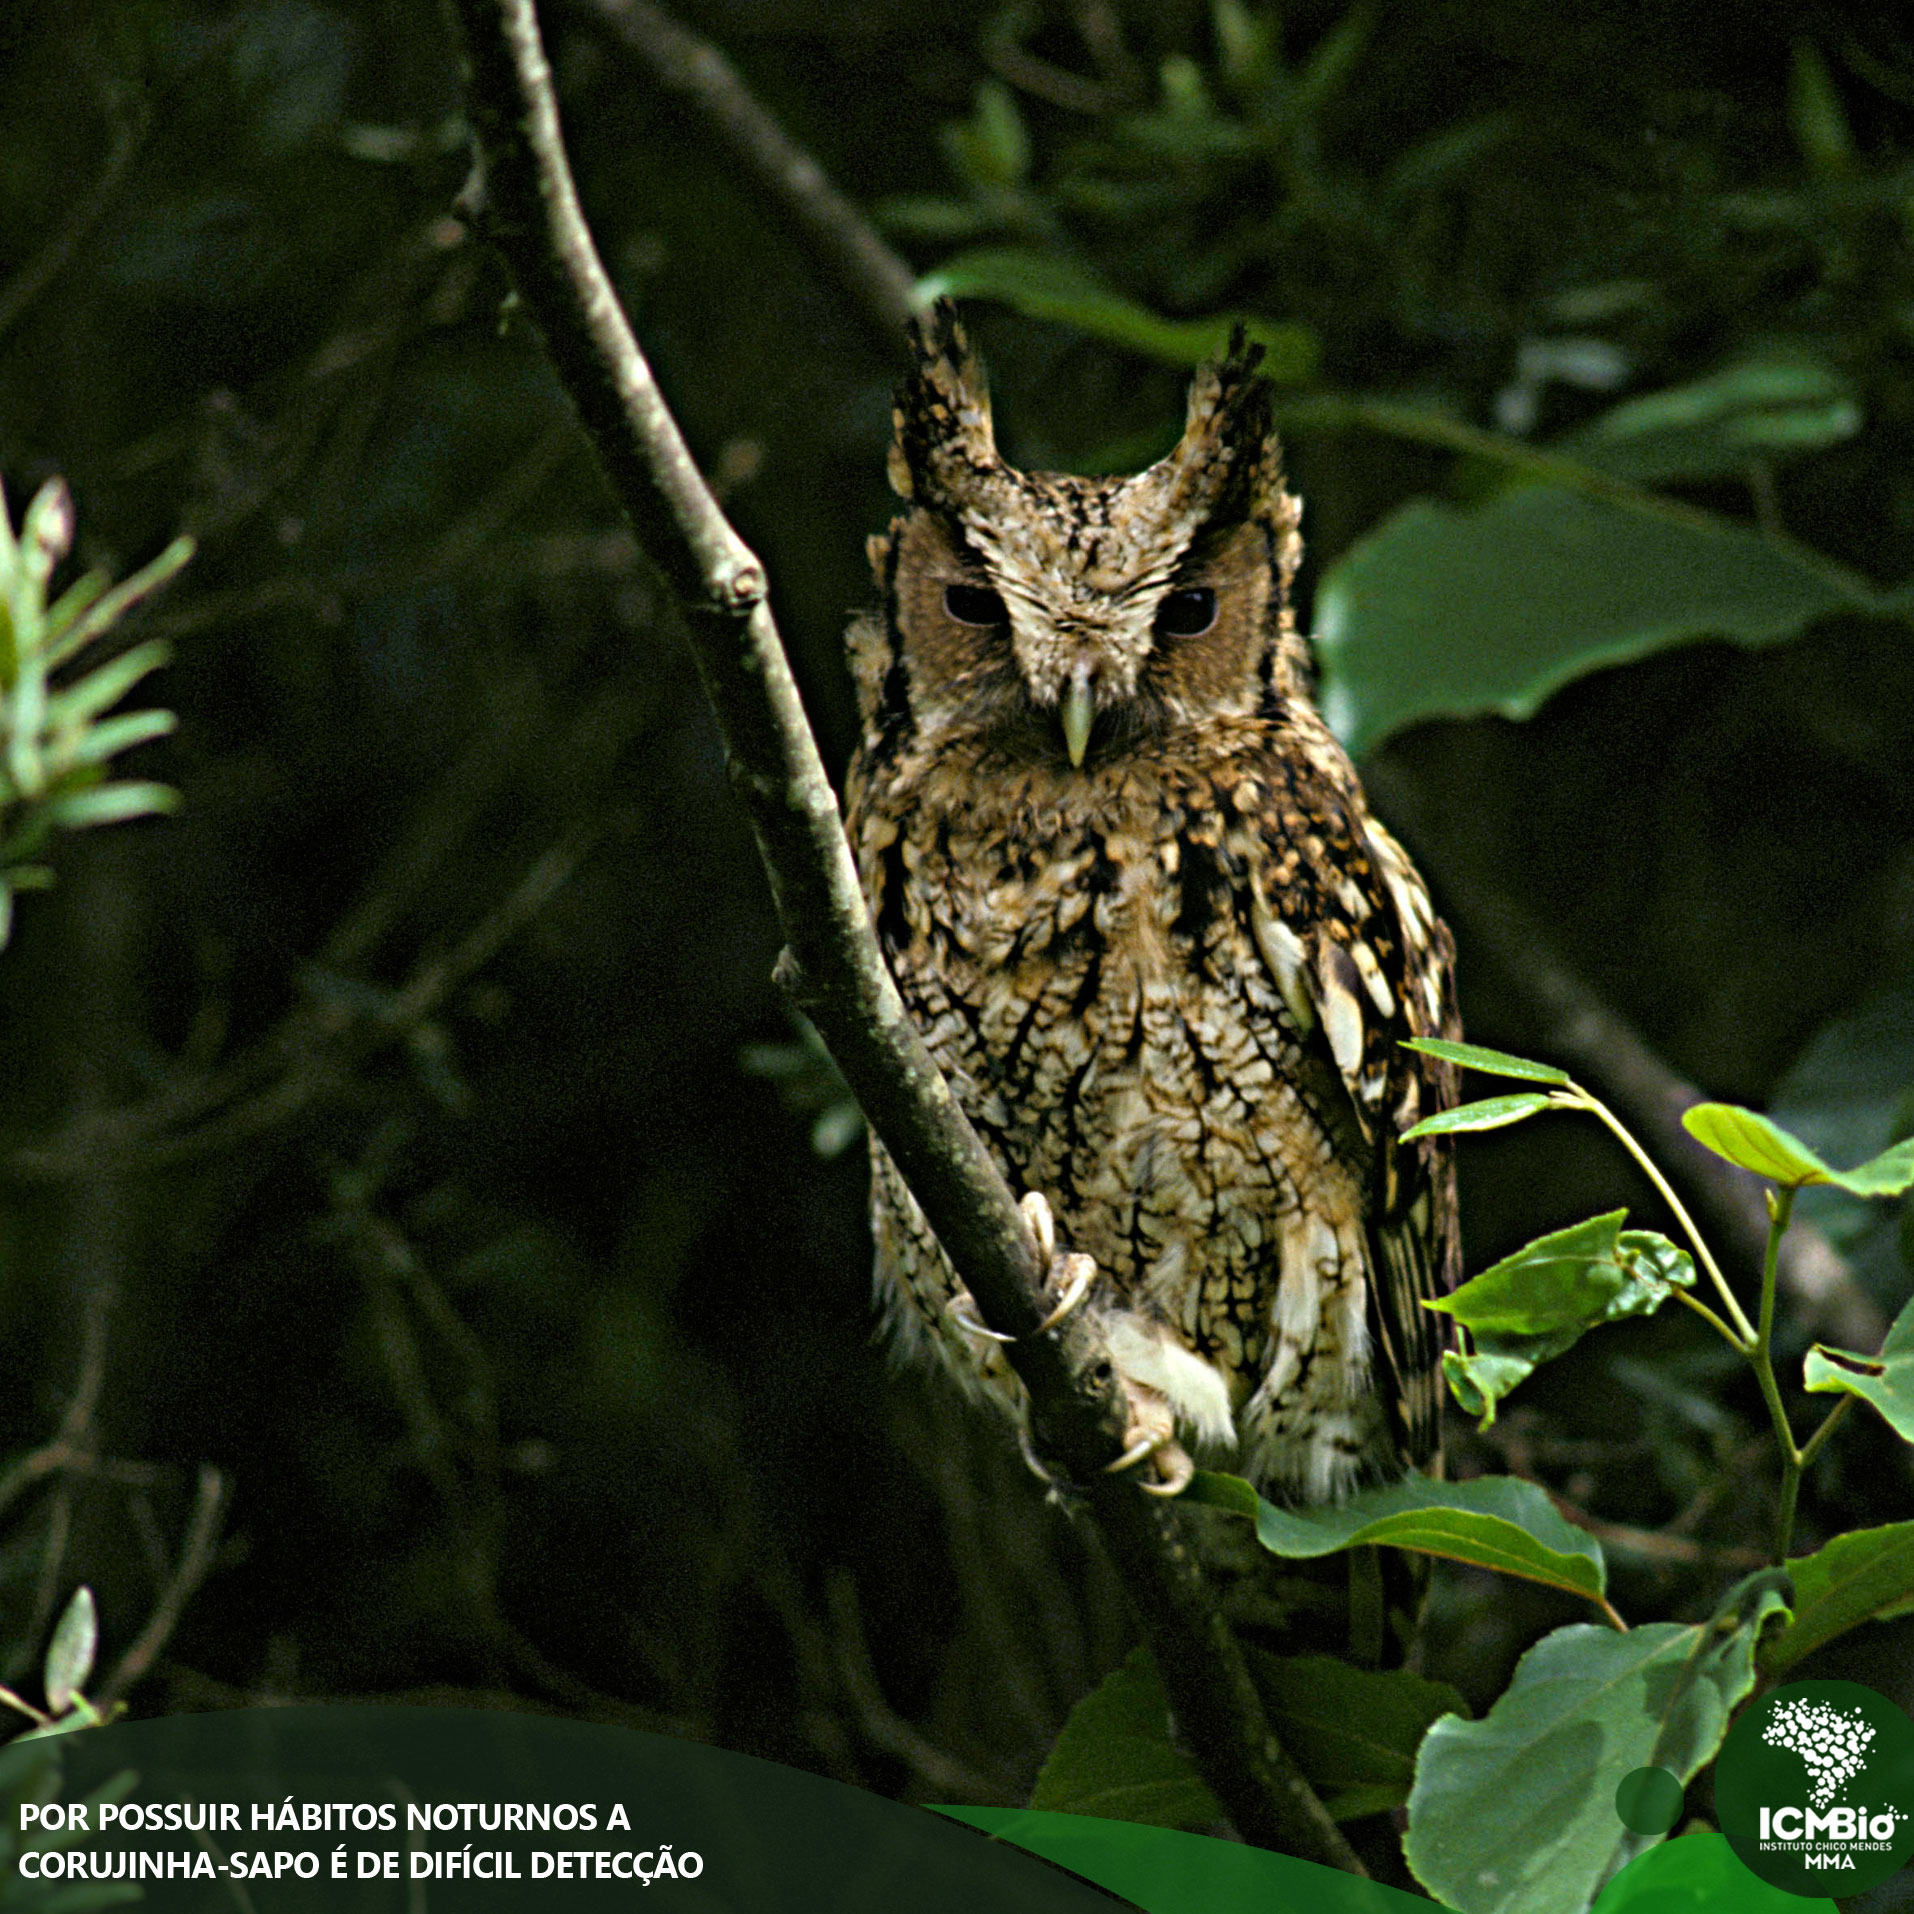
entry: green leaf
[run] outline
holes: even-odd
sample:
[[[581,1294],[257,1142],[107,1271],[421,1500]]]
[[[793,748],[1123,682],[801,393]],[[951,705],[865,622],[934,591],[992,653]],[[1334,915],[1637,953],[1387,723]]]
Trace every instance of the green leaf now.
[[[1358,0],[1312,49],[1297,73],[1291,111],[1298,123],[1310,124],[1343,88],[1368,43],[1376,20],[1373,7],[1364,0]]]
[[[1497,713],[1526,718],[1556,689],[1593,670],[1708,636],[1756,647],[1792,638],[1814,621],[1845,609],[1880,613],[1894,602],[1786,545],[1700,512],[1631,505],[1563,487],[1532,485],[1502,492],[1472,511],[1424,500],[1410,503],[1352,546],[1330,568],[1317,597],[1323,712],[1352,753],[1365,754],[1392,732],[1425,718]]]
[[[56,693],[49,701],[47,721],[50,727],[82,725],[118,703],[141,679],[168,662],[172,650],[164,641],[155,640],[140,644]]]
[[[1224,1813],[1186,1754],[1172,1743],[1167,1703],[1148,1647],[1141,1647],[1075,1707],[1037,1778],[1030,1805],[1039,1810],[1092,1815],[1159,1826],[1199,1830],[1222,1821]]]
[[[948,125],[944,130],[945,149],[957,171],[965,178],[987,189],[1017,187],[1027,176],[1031,155],[1028,135],[1012,91],[998,79],[987,79],[978,86],[973,114],[968,120]]]
[[[1690,1256],[1657,1232],[1623,1232],[1626,1210],[1619,1210],[1538,1238],[1427,1307],[1447,1313],[1478,1336],[1540,1336],[1563,1330],[1581,1331],[1621,1317],[1654,1313],[1677,1287],[1692,1288],[1696,1276]]]
[[[1785,1565],[1793,1584],[1792,1620],[1785,1628],[1765,1637],[1758,1658],[1763,1674],[1776,1679],[1827,1642],[1864,1623],[1886,1621],[1914,1611],[1914,1521],[1842,1534],[1813,1555],[1789,1560]]]
[[[177,719],[171,711],[146,710],[113,717],[83,728],[68,739],[57,739],[49,758],[56,776],[71,768],[103,766],[115,757],[139,745],[170,734],[176,729]]]
[[[971,239],[1006,224],[1002,209],[964,200],[928,195],[905,194],[887,197],[877,202],[871,212],[881,229],[931,242],[946,244]]]
[[[1894,1144],[1869,1161],[1848,1172],[1828,1171],[1823,1181],[1853,1195],[1867,1197],[1899,1197],[1914,1187],[1914,1137]]]
[[[1805,1359],[1804,1387],[1811,1393],[1846,1393],[1871,1404],[1905,1441],[1914,1442],[1914,1302],[1907,1304],[1890,1327],[1878,1357],[1868,1357],[1815,1344]]]
[[[1797,41],[1792,50],[1788,106],[1789,124],[1801,153],[1814,171],[1825,176],[1851,170],[1855,159],[1853,139],[1840,95],[1817,46],[1805,39]]]
[[[1706,1103],[1693,1106],[1683,1114],[1683,1125],[1700,1143],[1725,1160],[1789,1187],[1826,1184],[1860,1197],[1895,1197],[1914,1187],[1914,1137],[1895,1144],[1852,1171],[1834,1171],[1809,1147],[1763,1114],[1733,1105]]]
[[[1454,1689],[1401,1671],[1364,1670],[1329,1657],[1281,1657],[1251,1649],[1251,1670],[1276,1733],[1337,1819],[1382,1812],[1407,1802],[1419,1742],[1433,1720],[1464,1705]],[[1225,1815],[1190,1759],[1173,1741],[1168,1705],[1149,1649],[1142,1646],[1074,1709],[1037,1780],[1030,1807],[1200,1831],[1215,1826]]]
[[[1238,1914],[1242,1910],[1262,1910],[1269,1914],[1430,1914],[1427,1900],[1384,1884],[1326,1870],[1317,1864],[1232,1841],[1117,1821],[1027,1809],[940,1806],[933,1810],[1037,1855],[1106,1890],[1148,1914]]]
[[[1857,1161],[1871,1157],[1914,1129],[1914,978],[1914,973],[1822,1026],[1776,1088],[1767,1113],[1826,1161]],[[1869,1286],[1906,1280],[1898,1240],[1903,1215],[1829,1185],[1804,1188],[1794,1215],[1819,1227]]]
[[[144,816],[166,814],[178,809],[180,795],[168,786],[147,782],[118,782],[61,794],[49,800],[44,810],[52,821],[63,828],[83,828],[127,821]]]
[[[1252,10],[1241,0],[1212,0],[1211,22],[1218,53],[1219,69],[1224,81],[1240,96],[1262,94],[1277,73],[1274,25],[1268,18]]]
[[[1400,1670],[1382,1671],[1357,1667],[1330,1656],[1280,1657],[1252,1648],[1249,1652],[1252,1677],[1264,1699],[1275,1732],[1339,1820],[1404,1806],[1412,1786],[1416,1753],[1431,1724],[1443,1714],[1467,1711],[1454,1688]]]
[[[1627,1210],[1616,1210],[1535,1239],[1444,1297],[1427,1300],[1425,1307],[1448,1314],[1476,1334],[1537,1334],[1598,1319],[1625,1279],[1618,1263],[1620,1234]]]
[[[91,1589],[82,1584],[74,1593],[55,1628],[45,1656],[43,1679],[48,1711],[55,1715],[65,1713],[91,1674],[97,1649],[98,1635],[97,1611]]]
[[[1555,1630],[1524,1656],[1508,1689],[1480,1722],[1444,1718],[1431,1729],[1418,1759],[1405,1852],[1416,1877],[1446,1905],[1465,1914],[1555,1914],[1586,1907],[1604,1881],[1649,1842],[1626,1831],[1614,1810],[1615,1787],[1639,1766],[1662,1766],[1686,1783],[1717,1751],[1734,1709],[1754,1686],[1756,1644],[1767,1619],[1785,1611],[1784,1577],[1769,1569],[1740,1584],[1715,1619],[1699,1625],[1647,1624],[1624,1634],[1584,1624]]]
[[[40,745],[46,718],[47,685],[43,658],[36,656],[23,657],[10,699],[0,704],[0,731],[6,732],[6,772],[22,797],[30,800],[39,797],[46,783]]]
[[[105,575],[96,572],[84,574],[65,589],[46,613],[41,630],[41,643],[46,646],[53,646],[65,632],[105,591],[108,581]]]
[[[1278,383],[1296,382],[1314,373],[1318,351],[1315,335],[1306,327],[1233,314],[1190,320],[1167,320],[1108,287],[1089,272],[1058,256],[1031,248],[984,248],[958,254],[919,281],[915,296],[926,303],[939,296],[992,299],[1007,304],[1030,317],[1069,323],[1089,334],[1179,366],[1194,366],[1225,350],[1235,324],[1242,324],[1249,339],[1264,346],[1263,372]]]
[[[1238,1477],[1199,1471],[1186,1494],[1191,1500],[1254,1518],[1261,1546],[1284,1558],[1309,1559],[1357,1546],[1380,1544],[1482,1566],[1600,1601],[1606,1587],[1600,1543],[1561,1516],[1538,1485],[1510,1477],[1484,1477],[1462,1483],[1435,1482],[1412,1472],[1393,1484],[1363,1492],[1340,1505],[1295,1509],[1276,1508]]]
[[[1591,1329],[1605,1322],[1655,1313],[1677,1288],[1692,1288],[1696,1277],[1691,1256],[1657,1232],[1623,1231],[1626,1211],[1616,1211],[1537,1239],[1443,1297],[1424,1306],[1448,1314],[1470,1332],[1474,1351],[1445,1351],[1443,1370],[1460,1405],[1487,1426],[1494,1421],[1495,1405],[1542,1363],[1562,1354]]]
[[[1403,1047],[1483,1073],[1565,1086],[1572,1082],[1567,1074],[1555,1067],[1472,1044],[1436,1039],[1414,1039],[1404,1041]]]
[[[1494,1423],[1497,1403],[1524,1381],[1543,1358],[1450,1349],[1442,1353],[1442,1371],[1454,1398],[1464,1413],[1476,1418],[1484,1430]]]
[[[1630,398],[1551,447],[1615,477],[1645,484],[1711,479],[1744,473],[1752,460],[1814,451],[1855,436],[1863,416],[1849,384],[1834,367],[1803,352],[1776,351],[1743,359],[1687,384]]]
[[[155,591],[190,561],[196,547],[190,536],[176,538],[150,563],[92,601],[56,640],[49,637],[46,654],[49,669],[70,659],[94,639],[114,626],[135,603]]]
[[[1541,1092],[1524,1092],[1486,1099],[1451,1108],[1421,1121],[1403,1134],[1404,1142],[1431,1135],[1485,1131],[1508,1126],[1551,1108],[1553,1099]]]

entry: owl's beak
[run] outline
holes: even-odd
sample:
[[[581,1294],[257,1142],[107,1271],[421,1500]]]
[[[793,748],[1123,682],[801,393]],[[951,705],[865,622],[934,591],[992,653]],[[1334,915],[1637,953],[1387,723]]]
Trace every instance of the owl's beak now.
[[[1061,725],[1072,768],[1080,768],[1087,751],[1095,716],[1095,703],[1091,685],[1091,666],[1080,663],[1071,674],[1060,704]]]

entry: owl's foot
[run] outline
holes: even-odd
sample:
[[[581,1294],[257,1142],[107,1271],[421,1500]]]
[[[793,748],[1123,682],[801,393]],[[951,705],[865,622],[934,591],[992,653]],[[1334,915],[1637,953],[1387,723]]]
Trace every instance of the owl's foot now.
[[[1146,1463],[1152,1464],[1156,1479],[1140,1481],[1139,1486],[1147,1493],[1171,1498],[1182,1493],[1194,1475],[1194,1462],[1176,1439],[1174,1411],[1167,1397],[1159,1391],[1119,1372],[1126,1409],[1123,1452],[1105,1468],[1107,1473],[1119,1473]]]
[[[1032,1232],[1051,1277],[1045,1292],[1058,1291],[1058,1299],[1032,1333],[1041,1335],[1059,1326],[1089,1293],[1097,1274],[1095,1261],[1087,1255],[1057,1252],[1054,1218],[1046,1199],[1034,1191],[1023,1198],[1019,1207]],[[978,1315],[975,1301],[967,1288],[957,1288],[946,1305],[952,1320],[965,1332],[977,1338],[1002,1343],[1014,1342],[1018,1338],[987,1326]]]
[[[1097,1271],[1094,1259],[1081,1253],[1057,1253],[1055,1220],[1048,1201],[1040,1192],[1026,1192],[1018,1207],[1031,1230],[1051,1279],[1046,1291],[1053,1288],[1059,1292],[1058,1299],[1033,1333],[1041,1335],[1057,1327],[1082,1303],[1092,1287]]]

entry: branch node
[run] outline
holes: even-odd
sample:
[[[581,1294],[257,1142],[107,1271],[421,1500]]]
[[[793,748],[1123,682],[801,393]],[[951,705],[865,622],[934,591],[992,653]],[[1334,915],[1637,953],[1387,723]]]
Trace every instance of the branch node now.
[[[764,601],[768,593],[768,580],[761,564],[754,561],[731,566],[714,576],[710,584],[710,592],[714,603],[723,610],[733,613],[748,613]]]

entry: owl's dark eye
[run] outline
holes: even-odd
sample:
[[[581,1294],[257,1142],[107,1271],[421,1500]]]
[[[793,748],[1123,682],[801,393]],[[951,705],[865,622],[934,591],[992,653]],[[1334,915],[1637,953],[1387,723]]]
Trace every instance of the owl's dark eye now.
[[[1183,638],[1198,636],[1210,629],[1217,615],[1217,603],[1215,591],[1207,586],[1173,591],[1162,600],[1157,611],[1154,628],[1158,637]]]
[[[993,589],[969,585],[951,585],[946,588],[944,595],[945,609],[952,618],[965,625],[980,627],[1000,625],[1008,622],[1008,611],[1002,596]]]

